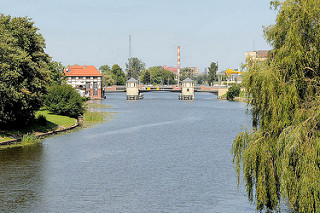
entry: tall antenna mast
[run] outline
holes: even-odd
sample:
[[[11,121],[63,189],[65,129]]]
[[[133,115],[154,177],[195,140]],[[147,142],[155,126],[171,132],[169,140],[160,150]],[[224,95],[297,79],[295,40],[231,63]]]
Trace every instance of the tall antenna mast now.
[[[131,35],[129,35],[129,60],[132,56],[132,52],[130,51],[132,51],[131,48]]]
[[[179,86],[180,80],[180,46],[178,46],[177,49],[177,69],[178,77],[177,82]]]

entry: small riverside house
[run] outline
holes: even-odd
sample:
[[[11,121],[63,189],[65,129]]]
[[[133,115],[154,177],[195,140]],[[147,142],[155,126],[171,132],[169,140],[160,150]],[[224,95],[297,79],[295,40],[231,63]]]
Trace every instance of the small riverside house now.
[[[89,97],[93,99],[102,99],[104,95],[103,92],[102,79],[103,75],[97,70],[95,66],[89,66],[83,65],[85,66],[69,66],[65,69],[64,73],[67,77],[67,84],[71,85],[79,92],[81,96],[85,96]]]

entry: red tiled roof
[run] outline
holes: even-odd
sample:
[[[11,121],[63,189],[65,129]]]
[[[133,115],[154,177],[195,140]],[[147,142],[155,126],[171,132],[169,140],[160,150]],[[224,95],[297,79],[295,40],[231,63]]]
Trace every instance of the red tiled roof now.
[[[99,71],[94,67],[96,66],[69,66],[65,69],[64,74],[67,76],[104,76],[99,73]]]
[[[174,73],[177,73],[178,71],[176,67],[168,67],[165,65],[164,64],[163,69],[168,70]]]

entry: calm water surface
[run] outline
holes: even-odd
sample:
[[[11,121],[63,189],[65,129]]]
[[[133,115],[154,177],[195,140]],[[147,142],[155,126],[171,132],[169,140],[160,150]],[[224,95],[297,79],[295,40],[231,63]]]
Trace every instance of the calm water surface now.
[[[113,105],[113,109],[104,109],[115,112],[111,120],[92,128],[84,129],[71,133],[45,139],[42,144],[24,149],[18,149],[0,152],[0,212],[254,212],[254,207],[250,205],[246,197],[243,184],[237,192],[237,178],[233,166],[230,151],[233,140],[239,131],[250,125],[250,118],[245,112],[247,104],[217,100],[215,94],[197,93],[194,101],[179,101],[176,93],[159,92],[144,94],[145,99],[138,101],[125,101],[125,93],[111,94],[101,103]]]

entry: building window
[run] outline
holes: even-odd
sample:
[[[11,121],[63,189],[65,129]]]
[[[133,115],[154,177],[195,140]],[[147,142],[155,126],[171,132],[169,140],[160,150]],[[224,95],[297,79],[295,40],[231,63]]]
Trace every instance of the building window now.
[[[93,96],[97,96],[98,95],[98,91],[97,88],[94,88],[93,92]]]
[[[96,89],[97,89],[97,82],[93,82],[93,88]]]
[[[86,89],[90,89],[90,82],[86,82]]]

